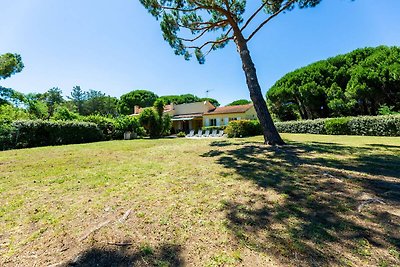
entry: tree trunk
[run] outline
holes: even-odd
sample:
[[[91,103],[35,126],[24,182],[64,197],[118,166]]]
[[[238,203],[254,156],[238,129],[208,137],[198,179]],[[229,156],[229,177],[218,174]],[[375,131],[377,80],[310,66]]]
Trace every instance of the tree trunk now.
[[[240,57],[241,57],[242,65],[246,78],[247,85],[250,92],[250,96],[253,103],[259,120],[261,125],[264,137],[265,144],[274,145],[281,145],[285,144],[277,131],[270,114],[264,98],[262,94],[260,86],[258,80],[255,67],[249,52],[246,42],[242,36],[236,36],[235,40]]]

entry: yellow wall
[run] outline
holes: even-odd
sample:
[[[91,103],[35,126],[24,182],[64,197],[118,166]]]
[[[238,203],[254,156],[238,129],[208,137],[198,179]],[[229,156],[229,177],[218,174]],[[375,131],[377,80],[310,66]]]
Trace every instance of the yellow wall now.
[[[246,119],[250,120],[257,119],[256,112],[254,108],[255,107],[250,108],[250,109],[243,113],[229,113],[225,114],[205,115],[203,117],[203,126],[210,126],[210,119],[217,119],[217,126],[224,126],[228,124],[229,120],[234,119],[232,118],[241,119]]]

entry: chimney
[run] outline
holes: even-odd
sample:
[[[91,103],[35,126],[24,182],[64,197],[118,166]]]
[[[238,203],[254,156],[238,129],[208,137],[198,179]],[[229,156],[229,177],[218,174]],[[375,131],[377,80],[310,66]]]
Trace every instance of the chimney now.
[[[135,105],[134,108],[134,114],[139,114],[140,112],[140,107],[137,105]]]

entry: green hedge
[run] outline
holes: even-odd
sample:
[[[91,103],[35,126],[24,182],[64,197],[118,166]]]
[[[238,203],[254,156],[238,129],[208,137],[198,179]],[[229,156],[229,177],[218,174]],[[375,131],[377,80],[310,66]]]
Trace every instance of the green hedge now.
[[[340,135],[353,135],[376,136],[400,136],[400,115],[386,115],[384,116],[373,116],[351,117],[334,118],[298,121],[276,122],[275,125],[279,133],[298,133],[317,134]],[[231,121],[224,131],[227,133],[228,137],[246,137],[250,136],[261,135],[262,133],[261,127],[258,121],[244,120],[240,120],[236,121]]]
[[[324,119],[315,119],[317,120],[300,121],[278,122],[274,124],[277,128],[278,132],[283,133],[300,133],[321,134],[326,134],[325,126],[325,122]]]
[[[400,115],[388,115],[384,116],[365,116],[355,117],[335,118],[299,121],[277,122],[275,124],[279,132],[284,133],[301,133],[320,134],[343,135],[353,135],[376,136],[400,136]]]
[[[94,123],[70,121],[54,121],[32,120],[22,120],[16,121],[6,127],[3,125],[0,132],[1,136],[0,141],[0,148],[4,149],[33,147],[55,145],[60,145],[92,142],[104,140],[104,136],[101,130]]]

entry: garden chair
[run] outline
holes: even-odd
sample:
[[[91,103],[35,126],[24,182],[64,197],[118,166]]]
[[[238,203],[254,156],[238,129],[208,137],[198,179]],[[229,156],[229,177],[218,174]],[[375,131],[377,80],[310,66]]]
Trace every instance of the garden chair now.
[[[218,130],[214,129],[211,134],[211,137],[217,137],[217,131]]]
[[[203,130],[202,132],[201,128],[199,131],[198,129],[198,134],[195,136],[199,137],[202,137]]]
[[[202,136],[205,137],[209,137],[210,135],[210,131],[208,130],[206,130],[204,135]]]
[[[223,137],[224,135],[224,131],[222,130],[220,130],[218,136],[219,137]]]
[[[194,135],[194,130],[190,130],[190,133],[185,137],[193,137]]]

